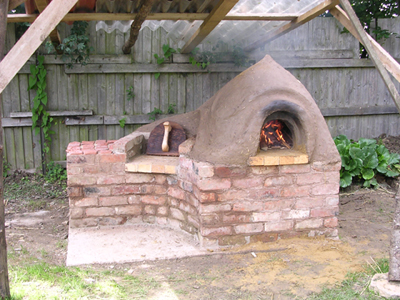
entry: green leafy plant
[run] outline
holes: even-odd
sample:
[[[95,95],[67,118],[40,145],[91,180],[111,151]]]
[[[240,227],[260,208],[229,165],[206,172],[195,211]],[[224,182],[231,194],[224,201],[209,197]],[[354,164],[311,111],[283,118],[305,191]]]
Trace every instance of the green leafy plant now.
[[[65,38],[62,42],[57,48],[62,52],[62,58],[64,62],[67,62],[67,67],[72,68],[74,64],[80,64],[83,66],[87,64],[89,60],[89,55],[94,49],[89,44],[90,40],[88,35],[86,35],[86,30],[88,26],[88,22],[84,21],[75,21],[71,29],[71,35]],[[46,43],[46,48],[49,54],[50,53],[55,50],[54,49],[51,44]]]
[[[150,120],[156,121],[155,120],[157,116],[158,115],[163,113],[162,110],[161,110],[158,108],[154,108],[152,112],[148,113],[149,117],[149,121]]]
[[[134,91],[134,90],[133,86],[131,86],[126,90],[127,94],[127,99],[128,101],[133,100],[135,96]]]
[[[400,167],[399,163],[400,159],[400,155],[397,153],[390,153],[388,149],[383,145],[379,145],[374,139],[364,139],[362,138],[357,142],[350,140],[344,135],[340,135],[334,139],[334,141],[342,160],[342,167],[340,173],[340,186],[343,188],[350,186],[355,178],[365,182],[363,183],[364,187],[377,186],[378,184],[375,177],[377,173],[381,174],[388,177],[395,177],[400,175],[399,171]]]
[[[167,114],[174,114],[175,112],[175,110],[176,104],[169,104],[168,108],[167,109]]]
[[[11,171],[11,164],[7,162],[7,161],[3,156],[3,177],[7,177],[8,176],[8,172]]]
[[[153,54],[156,59],[158,65],[165,63],[165,61],[171,57],[173,53],[176,53],[177,51],[169,46],[168,44],[164,44],[162,47],[163,53],[164,56],[162,57],[157,54]],[[160,77],[161,73],[159,72],[157,73],[155,73],[155,78],[157,79]]]
[[[63,181],[67,179],[67,173],[65,168],[59,164],[57,164],[53,161],[52,161],[46,165],[46,172],[45,177],[44,177],[47,182],[52,183]]]
[[[53,119],[50,115],[45,109],[47,104],[48,100],[47,94],[45,90],[46,86],[46,75],[47,73],[43,65],[44,60],[44,56],[38,56],[37,59],[38,62],[37,65],[31,65],[30,68],[31,75],[29,78],[29,83],[28,90],[35,90],[37,91],[36,95],[33,100],[32,117],[32,127],[36,135],[40,133],[41,128],[44,136],[44,140],[45,140],[43,149],[44,153],[48,153],[50,149],[49,144],[52,140],[50,135],[56,133],[50,129]]]
[[[125,127],[126,122],[126,118],[123,118],[119,120],[120,127],[123,128]]]

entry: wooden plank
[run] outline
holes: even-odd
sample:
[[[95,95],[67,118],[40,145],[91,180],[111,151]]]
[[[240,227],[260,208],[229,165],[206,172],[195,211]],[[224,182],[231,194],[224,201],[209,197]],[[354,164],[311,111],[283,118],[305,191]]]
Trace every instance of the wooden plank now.
[[[327,0],[290,22],[282,26],[277,29],[270,32],[266,35],[262,37],[259,37],[257,41],[245,47],[244,50],[245,52],[249,52],[254,50],[259,47],[295,29],[318,16],[339,4],[339,0]]]
[[[378,55],[376,50],[372,46],[372,44],[364,30],[363,26],[362,26],[348,0],[340,0],[340,2],[348,16],[359,37],[360,37],[364,46],[368,52],[371,59],[374,63],[390,93],[394,101],[396,106],[400,113],[400,96],[389,75],[383,65]]]
[[[26,1],[24,0],[9,0],[8,9],[8,11],[10,11],[16,8],[20,5]]]
[[[350,107],[322,108],[320,109],[324,117],[341,116],[358,116],[373,115],[377,115],[394,114],[398,113],[397,108],[393,106],[371,106],[369,107]]]
[[[79,107],[83,109],[87,109],[89,106],[88,84],[88,75],[86,74],[81,74],[83,75],[79,75],[78,80],[79,84],[78,87],[79,103]],[[80,141],[89,140],[89,127],[87,126],[80,126],[79,129],[79,137],[77,141]],[[93,110],[91,110],[92,112],[93,114]],[[70,140],[71,142],[74,140]]]
[[[49,36],[52,43],[56,46],[60,44],[61,42],[61,40],[57,30],[57,28],[54,29],[54,30],[50,32]],[[47,0],[34,0],[37,8],[38,8],[40,14],[46,8],[47,4]]]
[[[386,50],[369,35],[367,33],[367,37],[382,63],[387,70],[389,72],[395,77],[398,82],[400,82],[400,65]],[[353,25],[345,12],[338,6],[336,6],[330,10],[331,14],[344,26],[348,29],[350,33],[354,36],[362,43],[362,40]]]
[[[219,2],[215,5],[213,9],[201,25],[199,29],[194,33],[182,48],[181,53],[189,53],[209,34],[224,18],[229,12],[236,4],[239,0],[219,0]]]
[[[68,99],[67,97],[68,105],[68,109],[80,108],[79,97],[79,77],[84,75],[73,74],[75,75],[69,75],[67,80],[68,88]],[[80,127],[71,127],[67,128],[62,123],[60,118],[55,119],[61,124],[59,125],[64,127],[66,133],[65,137],[59,134],[60,144],[60,159],[64,159],[65,151],[67,147],[70,142],[79,140],[79,135]]]
[[[69,13],[62,18],[61,22],[86,21],[130,21],[136,17],[137,13]],[[268,13],[259,15],[249,14],[231,14],[224,16],[223,20],[232,21],[289,21],[298,17],[298,15],[291,14]],[[170,20],[174,21],[185,20],[189,21],[200,20],[204,20],[210,15],[207,13],[150,13],[145,20]],[[37,14],[9,14],[7,18],[7,22],[10,23],[24,22],[33,23],[39,15]]]
[[[102,115],[97,115],[95,116],[91,116],[79,118],[78,117],[74,118],[66,118],[65,121],[65,125],[103,125],[104,123],[104,116]]]
[[[47,7],[8,53],[4,59],[0,63],[0,94],[7,85],[30,57],[42,43],[48,35],[68,12],[77,2],[79,0],[53,0]]]
[[[393,220],[392,233],[390,247],[389,271],[388,276],[389,281],[396,282],[400,282],[400,223],[400,194],[398,191],[395,197],[395,210]]]
[[[116,75],[114,74],[109,74],[107,75],[106,76],[106,96],[107,94],[106,101],[106,110],[105,114],[108,115],[115,115],[116,103],[116,95],[115,91],[116,87],[115,85],[116,79]],[[103,139],[115,139],[116,133],[116,128],[112,126],[106,126],[106,137]]]
[[[147,124],[153,122],[153,120],[149,120],[149,115],[147,114],[143,114],[141,115],[136,115],[130,116],[126,115],[114,116],[104,116],[104,124],[109,125],[119,125],[119,120],[123,119],[121,118],[126,118],[126,123],[124,123],[128,125],[131,124]],[[163,114],[161,115],[157,115],[156,120],[164,118],[174,116],[172,115]],[[72,124],[68,124],[66,125],[70,125]]]
[[[89,116],[93,115],[93,110],[83,110],[81,111],[48,111],[49,115],[54,117],[58,117],[75,116]],[[10,114],[10,118],[31,118],[32,116],[32,112],[11,112]]]

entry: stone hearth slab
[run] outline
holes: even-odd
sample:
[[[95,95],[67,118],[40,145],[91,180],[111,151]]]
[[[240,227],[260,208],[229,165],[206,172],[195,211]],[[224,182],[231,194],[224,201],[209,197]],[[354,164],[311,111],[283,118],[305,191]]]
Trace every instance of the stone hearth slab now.
[[[309,160],[308,155],[302,152],[295,150],[290,149],[284,150],[280,150],[273,149],[265,151],[261,151],[255,156],[249,158],[248,163],[249,166],[271,166],[286,165],[307,164]]]
[[[179,163],[179,157],[154,156],[148,155],[140,155],[134,157],[130,162],[125,164],[125,170],[128,172],[133,172],[148,173],[171,174],[177,174],[177,167]]]
[[[67,266],[80,265],[98,263],[102,264],[109,263],[121,263],[138,261],[179,258],[198,255],[207,253],[206,249],[202,249],[190,234],[168,228],[144,224],[136,224],[138,225],[123,226],[115,228],[73,228],[69,230],[69,236],[67,260],[66,262]]]

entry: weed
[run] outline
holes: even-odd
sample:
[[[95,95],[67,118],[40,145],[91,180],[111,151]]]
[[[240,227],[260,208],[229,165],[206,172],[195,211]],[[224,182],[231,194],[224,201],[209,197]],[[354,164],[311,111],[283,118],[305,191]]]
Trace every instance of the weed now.
[[[176,104],[169,104],[167,111],[168,114],[174,114],[175,112],[175,110]]]
[[[67,179],[67,175],[66,171],[61,165],[57,164],[52,161],[48,165],[47,163],[46,169],[47,171],[45,176],[45,180],[50,183],[55,183]]]
[[[157,115],[164,113],[158,108],[154,108],[152,112],[148,113],[149,117],[149,120],[151,120],[155,121],[157,116],[159,116]]]
[[[123,118],[119,120],[119,124],[121,128],[124,128],[126,123],[126,118]]]
[[[134,91],[134,90],[133,86],[131,86],[126,90],[127,94],[127,99],[128,101],[133,100],[135,96]]]
[[[7,177],[8,175],[8,173],[11,169],[11,164],[7,162],[5,158],[3,156],[3,177]]]

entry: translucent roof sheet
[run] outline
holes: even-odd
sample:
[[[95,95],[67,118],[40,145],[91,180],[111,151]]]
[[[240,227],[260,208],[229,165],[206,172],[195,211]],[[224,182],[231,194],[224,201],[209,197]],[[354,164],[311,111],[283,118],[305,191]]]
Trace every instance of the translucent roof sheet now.
[[[219,40],[229,44],[240,44],[245,42],[249,43],[264,35],[274,29],[281,26],[289,21],[221,21],[218,25],[202,42],[199,46],[200,49],[205,50],[207,44],[215,45]],[[226,16],[241,14],[250,15],[263,15],[271,13],[285,15],[289,14],[294,15],[300,15],[310,10],[316,6],[324,2],[324,0],[240,0]],[[162,21],[145,21],[141,29],[147,27],[154,31],[160,27],[164,28],[168,33],[168,37],[177,43],[177,47],[183,47],[185,44],[201,25],[203,21],[171,21],[166,20]],[[98,21],[96,28],[98,30],[104,30],[107,32],[111,32],[116,29],[126,33],[130,28],[131,21]]]

